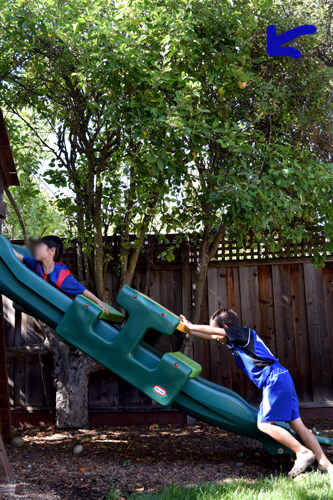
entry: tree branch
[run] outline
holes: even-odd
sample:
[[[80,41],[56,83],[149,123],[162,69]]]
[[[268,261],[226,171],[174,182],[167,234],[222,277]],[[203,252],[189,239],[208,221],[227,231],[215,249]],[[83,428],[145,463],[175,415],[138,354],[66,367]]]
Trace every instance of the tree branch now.
[[[44,344],[34,344],[36,345],[32,345],[13,347],[9,347],[6,349],[6,353],[7,359],[10,359],[18,357],[22,357],[35,354],[44,355],[49,354],[50,352]]]
[[[5,192],[18,218],[22,231],[25,245],[29,244],[28,243],[28,236],[26,228],[20,209],[17,204],[10,190],[8,190],[10,189],[5,187]]]

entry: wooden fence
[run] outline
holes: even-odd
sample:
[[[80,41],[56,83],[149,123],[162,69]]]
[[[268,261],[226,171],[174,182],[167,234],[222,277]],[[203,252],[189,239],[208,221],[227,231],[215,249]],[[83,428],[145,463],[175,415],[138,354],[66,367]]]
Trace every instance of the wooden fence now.
[[[308,408],[333,406],[333,264],[329,255],[325,268],[314,269],[307,256],[279,260],[270,255],[270,263],[267,258],[229,260],[217,259],[211,263],[208,272],[208,283],[206,301],[206,321],[218,307],[233,307],[240,316],[242,324],[256,329],[268,346],[290,371],[294,379],[301,405]],[[24,410],[39,411],[54,407],[55,395],[52,377],[52,357],[33,355],[27,357],[8,360],[11,406],[14,411]],[[150,297],[175,313],[188,312],[191,302],[191,282],[194,278],[195,264],[188,246],[183,245],[174,263],[156,262],[151,272],[148,293]],[[227,348],[217,343],[196,339],[194,345],[193,358],[203,366],[202,376],[214,382],[230,388],[238,393],[251,403],[257,405],[261,397],[260,391],[238,370]],[[158,405],[131,386],[106,369],[91,376],[89,388],[89,411],[143,411],[158,410]],[[41,333],[37,330],[33,319],[13,309],[9,300],[4,298],[4,307],[7,347],[39,343],[42,337]],[[174,351],[179,348],[179,339],[167,336],[160,341],[158,348],[163,352]],[[145,286],[145,266],[139,264],[132,284],[133,288],[142,291]],[[110,272],[107,283],[112,303],[116,302],[118,280],[115,272]],[[75,249],[67,252],[67,262],[74,272],[76,262]]]

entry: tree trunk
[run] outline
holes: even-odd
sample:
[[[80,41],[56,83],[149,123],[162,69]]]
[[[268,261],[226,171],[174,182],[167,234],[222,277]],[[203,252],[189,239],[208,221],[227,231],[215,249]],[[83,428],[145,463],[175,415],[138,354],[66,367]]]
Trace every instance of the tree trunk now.
[[[120,286],[119,290],[121,290],[124,285],[130,286],[132,282],[134,275],[136,267],[140,254],[144,247],[145,238],[148,225],[151,218],[151,214],[145,216],[141,224],[139,241],[136,247],[132,251],[132,252],[129,258],[129,253],[127,250],[126,258],[122,259],[121,277],[120,282]],[[154,210],[156,205],[156,201],[153,201],[150,206],[150,210]],[[129,232],[127,231],[128,242],[129,240]]]
[[[86,287],[89,288],[90,286],[90,277],[91,279],[90,272],[89,263],[89,259],[86,253],[83,253],[83,259],[85,274],[85,279]]]
[[[196,279],[192,286],[193,292],[193,301],[189,320],[194,324],[200,324],[203,320],[206,291],[208,266],[213,257],[215,256],[218,246],[225,231],[225,226],[221,224],[214,237],[213,242],[209,246],[209,240],[211,236],[211,226],[207,225],[204,229],[200,246],[199,256],[197,264],[196,275]],[[187,356],[191,357],[193,350],[194,337],[186,334],[182,347],[182,352]]]
[[[194,324],[198,324],[202,323],[203,319],[204,305],[205,301],[204,301],[206,289],[206,284],[208,265],[208,260],[207,256],[201,256],[204,258],[200,258],[200,264],[198,263],[196,274],[196,279],[192,286],[193,292],[193,301],[191,310],[190,321]],[[187,356],[191,357],[193,349],[194,336],[186,335],[182,348],[183,353]]]
[[[84,226],[82,214],[79,211],[77,215],[78,233],[77,253],[78,269],[78,281],[83,282],[85,278],[84,273],[84,263],[83,259],[82,242],[82,236],[84,232]],[[81,197],[81,196],[77,195],[77,201],[80,208],[82,204]]]
[[[121,290],[125,284],[127,284],[126,280],[128,267],[129,258],[129,254],[130,250],[126,246],[130,241],[130,236],[129,231],[131,211],[133,207],[133,197],[131,195],[135,187],[132,184],[129,193],[129,199],[127,205],[127,210],[125,214],[124,221],[121,230],[121,239],[120,260],[121,264],[120,277],[119,290]]]
[[[5,192],[18,218],[21,228],[23,235],[24,240],[24,244],[27,245],[28,243],[28,236],[26,228],[20,209],[15,200],[11,192],[8,188],[5,187]]]
[[[132,282],[134,275],[138,259],[140,254],[143,247],[143,243],[145,235],[144,236],[140,238],[140,246],[135,248],[132,252],[131,256],[128,263],[127,271],[123,273],[122,286],[126,285],[130,286]]]
[[[84,280],[85,282],[84,271],[83,253],[82,248],[82,242],[80,241],[78,241],[76,249],[77,251],[78,272],[78,281],[82,283]]]
[[[152,262],[150,253],[146,251],[144,255],[145,261],[146,261],[145,272],[145,283],[143,293],[148,296],[149,295],[151,278],[151,274]]]
[[[56,390],[56,428],[85,428],[89,426],[88,403],[88,390],[89,378],[91,374],[104,368],[101,364],[91,358],[73,346],[67,344],[58,336],[54,330],[39,320],[37,321],[46,337],[44,343],[48,350],[53,354],[55,367],[54,372],[54,383]]]
[[[104,286],[104,262],[103,239],[102,227],[101,214],[101,208],[102,190],[103,186],[101,181],[97,178],[97,184],[95,197],[94,218],[94,252],[95,274],[95,280],[97,292],[98,297],[103,298]]]

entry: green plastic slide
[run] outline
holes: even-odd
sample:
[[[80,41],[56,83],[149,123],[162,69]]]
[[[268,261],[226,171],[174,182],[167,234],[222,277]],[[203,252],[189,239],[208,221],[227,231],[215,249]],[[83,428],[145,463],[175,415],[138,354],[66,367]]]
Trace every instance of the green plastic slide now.
[[[80,295],[73,301],[43,280],[18,261],[8,240],[0,235],[0,292],[23,307],[31,314],[55,329],[60,336],[164,406],[171,405],[184,413],[231,432],[257,439],[262,442],[271,454],[288,454],[292,452],[257,429],[257,409],[249,404],[235,392],[212,383],[200,377],[201,366],[181,353],[166,353],[162,354],[153,347],[162,335],[183,335],[177,328],[181,328],[180,321],[177,316],[142,294],[126,286],[120,292],[117,301],[128,313],[128,319],[124,323],[124,316],[110,306],[110,315],[106,317],[102,310],[93,302]],[[317,436],[318,441],[325,445],[332,445],[332,439]],[[284,427],[296,437],[298,437],[285,422],[274,423]]]

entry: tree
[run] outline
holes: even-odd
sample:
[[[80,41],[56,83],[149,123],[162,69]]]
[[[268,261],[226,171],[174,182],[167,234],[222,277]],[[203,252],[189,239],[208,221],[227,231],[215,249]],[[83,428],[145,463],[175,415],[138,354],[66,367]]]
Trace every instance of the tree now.
[[[331,136],[330,128],[332,105],[332,95],[329,83],[332,74],[315,56],[316,40],[310,37],[300,41],[303,57],[295,72],[295,61],[266,57],[264,33],[268,24],[276,24],[281,31],[306,23],[300,3],[296,1],[298,9],[290,16],[289,11],[281,12],[278,2],[266,2],[266,8],[259,9],[256,3],[252,9],[242,11],[242,25],[237,41],[239,47],[235,58],[235,44],[229,42],[221,52],[208,49],[212,46],[207,44],[204,63],[194,57],[192,65],[195,70],[198,91],[192,107],[195,111],[195,117],[185,116],[191,122],[191,133],[188,138],[188,150],[192,165],[192,177],[185,185],[186,208],[181,217],[184,226],[197,232],[200,245],[196,275],[193,292],[193,306],[190,318],[194,323],[202,321],[207,269],[210,261],[214,256],[222,233],[236,239],[240,249],[251,231],[258,243],[264,243],[270,252],[274,252],[287,241],[299,242],[313,237],[313,228],[319,226],[328,238],[332,232],[332,166],[329,151],[325,143]],[[206,23],[201,26],[206,40],[211,40],[214,35],[214,18],[210,20],[209,12],[205,11]],[[320,246],[315,253],[315,262],[322,262],[324,257]],[[191,352],[192,339],[188,339],[184,347],[185,354]],[[228,18],[230,29],[236,29]]]
[[[47,152],[54,154],[49,175],[51,182],[59,187],[68,186],[75,192],[75,205],[70,198],[59,200],[59,207],[77,217],[78,235],[90,260],[95,285],[99,295],[103,296],[105,268],[110,258],[103,250],[103,232],[113,229],[117,234],[122,233],[121,264],[121,284],[130,282],[145,234],[161,210],[161,202],[173,175],[172,167],[181,153],[181,138],[169,137],[172,130],[168,122],[168,112],[172,99],[165,90],[159,97],[159,77],[163,88],[169,77],[167,73],[168,48],[162,56],[159,49],[162,34],[162,46],[167,46],[168,24],[161,24],[159,20],[165,4],[145,13],[146,29],[140,28],[130,3],[121,7],[110,4],[106,10],[104,2],[86,3],[78,5],[54,2],[13,2],[10,10],[3,14],[2,29],[7,33],[2,43],[3,55],[0,63],[3,82],[1,98],[5,106],[27,123]],[[42,123],[56,141],[54,145],[43,137],[36,123]],[[133,246],[127,236],[134,225],[137,236]],[[175,10],[166,21],[176,18],[178,29],[182,23]],[[30,118],[22,117],[22,107],[29,108]],[[146,2],[138,3],[138,9],[146,9]],[[135,224],[129,224],[135,213]],[[151,43],[156,45],[151,56]]]
[[[42,184],[38,176],[38,171],[41,166],[43,154],[38,140],[35,135],[25,123],[9,114],[6,120],[11,139],[11,145],[20,181],[20,186],[5,189],[5,196],[8,200],[8,208],[7,217],[4,222],[3,234],[10,239],[24,238],[26,245],[29,237],[39,237],[46,232],[51,233],[56,233],[60,236],[69,236],[70,232],[69,221],[57,210],[46,189]],[[28,113],[24,113],[25,118]]]
[[[268,24],[275,24],[280,32],[308,21],[299,2],[290,2],[287,7],[277,0],[188,2],[163,0],[151,4],[144,0],[115,4],[98,1],[91,4],[33,0],[28,3],[13,0],[7,12],[1,12],[3,36],[1,41],[0,72],[3,84],[0,90],[0,100],[29,126],[43,147],[53,156],[48,173],[49,179],[58,187],[69,187],[75,195],[75,204],[70,196],[58,199],[58,207],[76,220],[82,248],[81,268],[91,273],[99,295],[103,295],[105,274],[111,260],[119,258],[120,284],[130,284],[138,258],[150,231],[162,238],[165,231],[195,232],[200,248],[193,293],[192,322],[202,320],[208,266],[224,233],[236,237],[240,248],[251,230],[257,241],[267,244],[274,252],[278,233],[284,239],[311,238],[313,225],[320,225],[326,235],[330,233],[332,221],[331,204],[332,180],[329,148],[323,147],[330,135],[331,108],[330,71],[315,55],[316,38],[306,37],[296,40],[304,56],[298,61],[267,57],[264,37]],[[106,246],[109,233],[121,238],[120,250]],[[324,11],[319,9],[316,15],[320,19]],[[21,113],[29,109],[28,119]],[[173,258],[170,251],[162,257]]]

